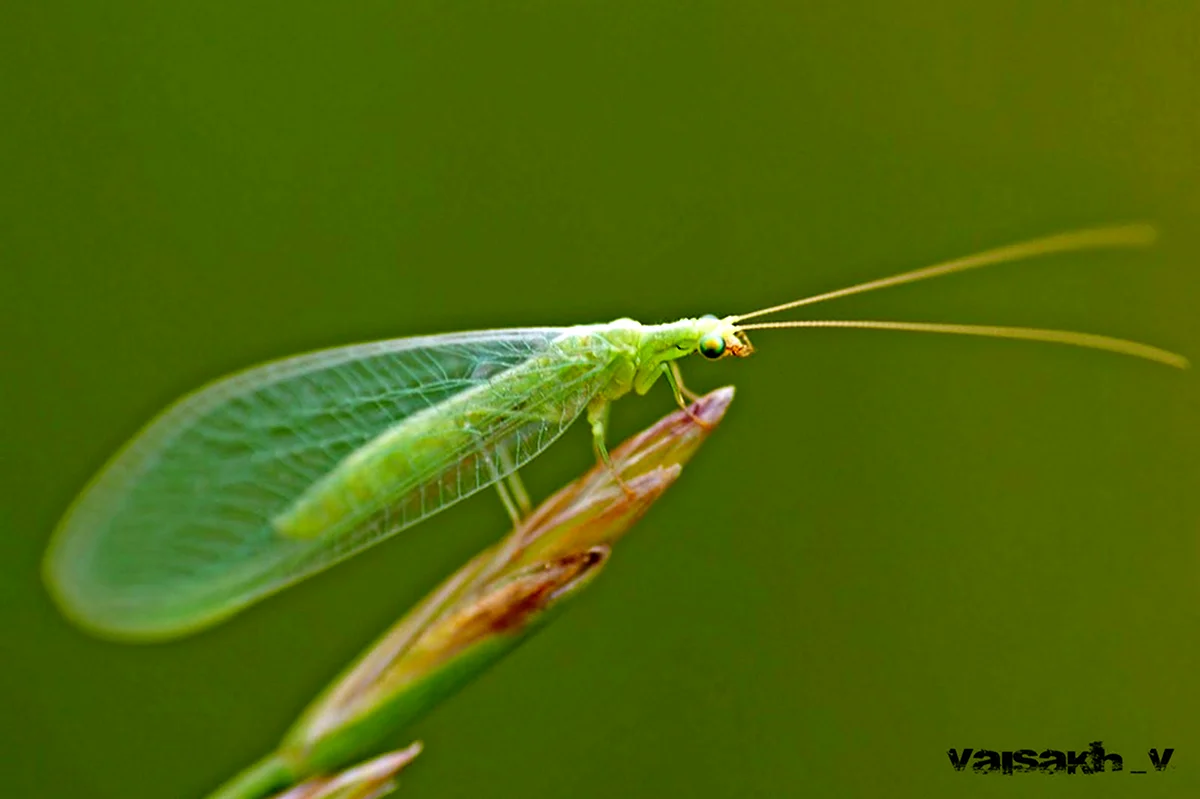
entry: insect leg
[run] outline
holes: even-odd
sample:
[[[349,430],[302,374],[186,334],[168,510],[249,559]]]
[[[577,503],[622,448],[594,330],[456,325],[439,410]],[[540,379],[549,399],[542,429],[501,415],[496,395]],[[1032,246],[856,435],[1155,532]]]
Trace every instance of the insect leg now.
[[[627,495],[634,496],[633,492],[621,477],[613,464],[605,442],[610,402],[599,395],[588,404],[587,418],[592,430],[594,450],[599,460],[607,466],[614,479]]]
[[[700,399],[700,395],[687,388],[684,384],[681,369],[676,361],[667,362],[671,372],[671,376],[674,380],[674,386],[678,386],[678,391],[684,395],[690,402],[695,402]]]
[[[496,474],[497,478],[494,484],[500,497],[501,501],[513,522],[514,526],[520,526],[525,516],[514,502],[509,490],[508,485],[505,480],[500,478]]]
[[[607,423],[610,405],[609,401],[600,396],[588,403],[587,418],[590,425],[593,437],[593,447],[598,458],[612,470],[613,465],[605,443]]]
[[[694,414],[685,400],[685,395],[694,402],[699,398],[695,393],[690,391],[683,385],[681,373],[677,364],[673,362],[663,363],[663,373],[673,393],[677,403],[693,422],[705,429],[712,429],[713,425],[701,419]]]
[[[532,505],[530,497],[514,465],[511,449],[507,444],[502,444],[497,447],[497,453],[504,469],[507,474],[506,480],[513,499],[521,512],[522,517],[526,517],[532,512]]]
[[[473,435],[478,445],[479,456],[485,463],[501,501],[513,522],[514,526],[519,526],[525,517],[509,490],[509,485],[499,471],[493,458],[490,456],[479,432],[468,424],[465,429]],[[501,445],[497,450],[497,454],[503,463],[509,463],[506,452]],[[529,499],[527,494],[524,494],[524,499],[527,504]],[[521,490],[525,492],[522,485]]]

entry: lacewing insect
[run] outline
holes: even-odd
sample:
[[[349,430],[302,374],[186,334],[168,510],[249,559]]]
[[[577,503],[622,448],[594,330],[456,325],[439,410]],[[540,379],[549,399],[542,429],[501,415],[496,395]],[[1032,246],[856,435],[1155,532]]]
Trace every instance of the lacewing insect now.
[[[747,330],[830,327],[946,333],[1053,342],[1106,350],[1183,368],[1185,358],[1149,345],[1092,334],[1030,328],[866,320],[749,322],[759,317],[841,297],[1049,253],[1149,245],[1156,234],[1143,224],[1071,232],[1045,237],[740,315],[702,317],[646,326],[630,319],[570,327],[493,330],[390,340],[314,352],[260,366],[214,382],[167,408],[113,457],[76,499],[56,529],[44,563],[47,583],[64,612],[82,626],[105,636],[147,639],[174,637],[211,625],[257,600],[399,532],[489,486],[496,486],[511,514],[518,519],[529,503],[515,472],[540,454],[586,410],[597,456],[606,463],[605,430],[609,403],[631,392],[642,395],[663,377],[682,407],[693,394],[684,387],[676,361],[695,352],[708,359],[751,354]]]

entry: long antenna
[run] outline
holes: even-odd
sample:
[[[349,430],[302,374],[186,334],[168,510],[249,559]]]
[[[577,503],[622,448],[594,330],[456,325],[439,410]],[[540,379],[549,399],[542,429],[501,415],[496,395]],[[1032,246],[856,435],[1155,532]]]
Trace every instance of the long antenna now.
[[[951,274],[985,266],[1011,262],[1052,253],[1107,248],[1148,246],[1156,240],[1157,234],[1154,228],[1147,224],[1133,224],[1082,230],[1063,233],[1005,246],[931,266],[774,306],[733,317],[731,321],[735,322],[837,298]]]
[[[1185,357],[1150,345],[1106,336],[1068,331],[1020,327],[866,320],[802,320],[794,321],[768,322],[739,326],[740,330],[798,328],[841,328],[925,332],[1027,340],[1065,344],[1123,354],[1161,363],[1182,369],[1190,365]]]

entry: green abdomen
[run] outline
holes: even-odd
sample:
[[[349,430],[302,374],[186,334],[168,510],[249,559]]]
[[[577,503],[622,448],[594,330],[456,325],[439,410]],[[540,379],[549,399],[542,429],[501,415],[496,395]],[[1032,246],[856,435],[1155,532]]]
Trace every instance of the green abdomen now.
[[[443,402],[401,420],[346,457],[272,520],[276,530],[284,536],[301,539],[344,535],[363,523],[382,523],[394,530],[402,529],[495,482],[510,466],[519,466],[531,459],[572,422],[607,380],[610,364],[592,359],[574,358],[563,364],[562,352],[537,356]],[[505,465],[498,452],[506,447],[512,460]]]

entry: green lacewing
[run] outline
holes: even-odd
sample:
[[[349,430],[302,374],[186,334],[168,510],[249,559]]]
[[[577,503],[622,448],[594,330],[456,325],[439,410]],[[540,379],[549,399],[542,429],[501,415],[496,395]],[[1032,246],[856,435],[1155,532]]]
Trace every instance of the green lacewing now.
[[[83,489],[58,525],[46,555],[45,574],[50,591],[68,617],[101,636],[140,639],[169,638],[207,627],[273,592],[311,575],[490,486],[503,487],[582,414],[590,423],[597,455],[607,462],[604,440],[608,404],[631,392],[642,395],[664,377],[682,407],[691,394],[682,383],[676,360],[697,353],[707,359],[748,356],[753,350],[745,333],[760,329],[832,327],[946,333],[1055,342],[1118,352],[1183,368],[1183,357],[1148,345],[1098,335],[1030,328],[867,320],[749,321],[817,302],[1054,252],[1149,245],[1156,233],[1144,224],[1077,231],[1041,238],[748,313],[726,317],[706,316],[647,326],[626,318],[605,324],[481,331],[390,340],[324,350],[262,365],[216,381],[171,405],[124,446]]]

